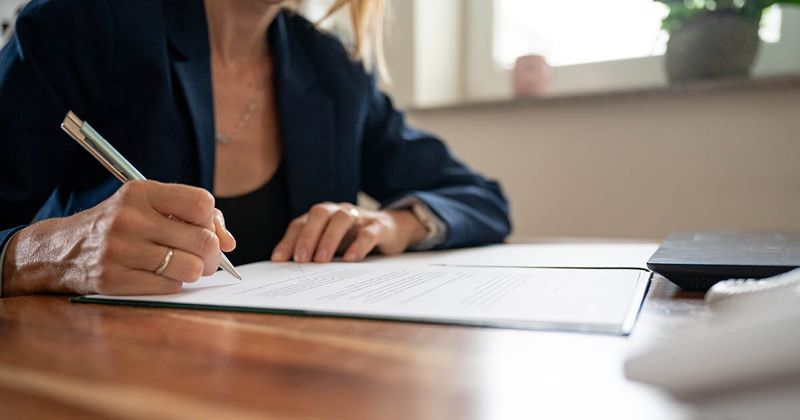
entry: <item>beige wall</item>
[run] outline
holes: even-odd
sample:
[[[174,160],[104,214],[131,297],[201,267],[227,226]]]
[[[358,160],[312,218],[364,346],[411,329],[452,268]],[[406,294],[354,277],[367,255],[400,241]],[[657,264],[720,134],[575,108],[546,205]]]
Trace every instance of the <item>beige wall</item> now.
[[[663,94],[574,99],[410,112],[411,123],[440,134],[461,158],[489,176],[500,179],[511,201],[516,238],[551,236],[660,238],[675,229],[800,229],[800,89],[788,91],[719,91],[700,94]]]

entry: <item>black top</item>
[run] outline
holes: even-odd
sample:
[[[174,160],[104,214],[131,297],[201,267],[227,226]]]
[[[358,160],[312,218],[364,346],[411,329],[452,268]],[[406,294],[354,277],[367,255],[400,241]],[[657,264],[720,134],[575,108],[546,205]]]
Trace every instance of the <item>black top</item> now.
[[[258,189],[240,196],[227,198],[216,198],[216,207],[223,212],[228,230],[232,233],[238,243],[235,250],[226,254],[234,265],[244,264],[254,262],[268,260],[274,248],[283,236],[290,221],[286,183],[285,171],[282,164],[270,180]]]

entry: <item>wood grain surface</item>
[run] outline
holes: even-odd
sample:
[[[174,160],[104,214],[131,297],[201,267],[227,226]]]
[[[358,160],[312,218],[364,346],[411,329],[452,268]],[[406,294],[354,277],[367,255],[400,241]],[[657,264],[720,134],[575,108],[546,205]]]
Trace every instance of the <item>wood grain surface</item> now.
[[[379,321],[173,309],[142,308],[70,303],[67,296],[35,296],[0,299],[0,418],[240,419],[496,419],[573,417],[590,418],[681,418],[686,409],[662,394],[624,379],[621,366],[627,354],[662,334],[673,332],[704,317],[705,309],[696,295],[683,295],[661,278],[654,281],[632,337],[508,330]]]

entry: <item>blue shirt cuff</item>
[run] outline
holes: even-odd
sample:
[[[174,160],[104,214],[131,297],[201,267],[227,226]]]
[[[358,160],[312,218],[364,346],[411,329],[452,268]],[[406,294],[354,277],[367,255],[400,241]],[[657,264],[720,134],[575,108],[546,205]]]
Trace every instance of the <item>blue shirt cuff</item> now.
[[[21,226],[15,230],[12,230],[10,235],[8,235],[4,243],[1,241],[2,247],[0,251],[0,298],[4,297],[3,296],[3,268],[5,264],[5,257],[7,249],[11,240],[22,228]]]
[[[15,234],[9,235],[9,239],[2,247],[2,251],[0,251],[0,298],[4,297],[3,296],[3,270],[5,259],[5,255],[9,244],[11,240]]]

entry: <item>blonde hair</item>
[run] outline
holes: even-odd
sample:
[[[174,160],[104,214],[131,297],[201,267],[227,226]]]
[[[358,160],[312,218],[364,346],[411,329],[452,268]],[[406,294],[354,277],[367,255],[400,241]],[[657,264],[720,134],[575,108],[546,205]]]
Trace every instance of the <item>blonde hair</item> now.
[[[375,70],[381,78],[388,81],[388,73],[385,61],[383,46],[383,24],[385,4],[385,0],[335,0],[317,24],[321,23],[339,11],[347,7],[349,11],[352,29],[353,43],[351,54],[354,59],[362,61],[368,70]]]

